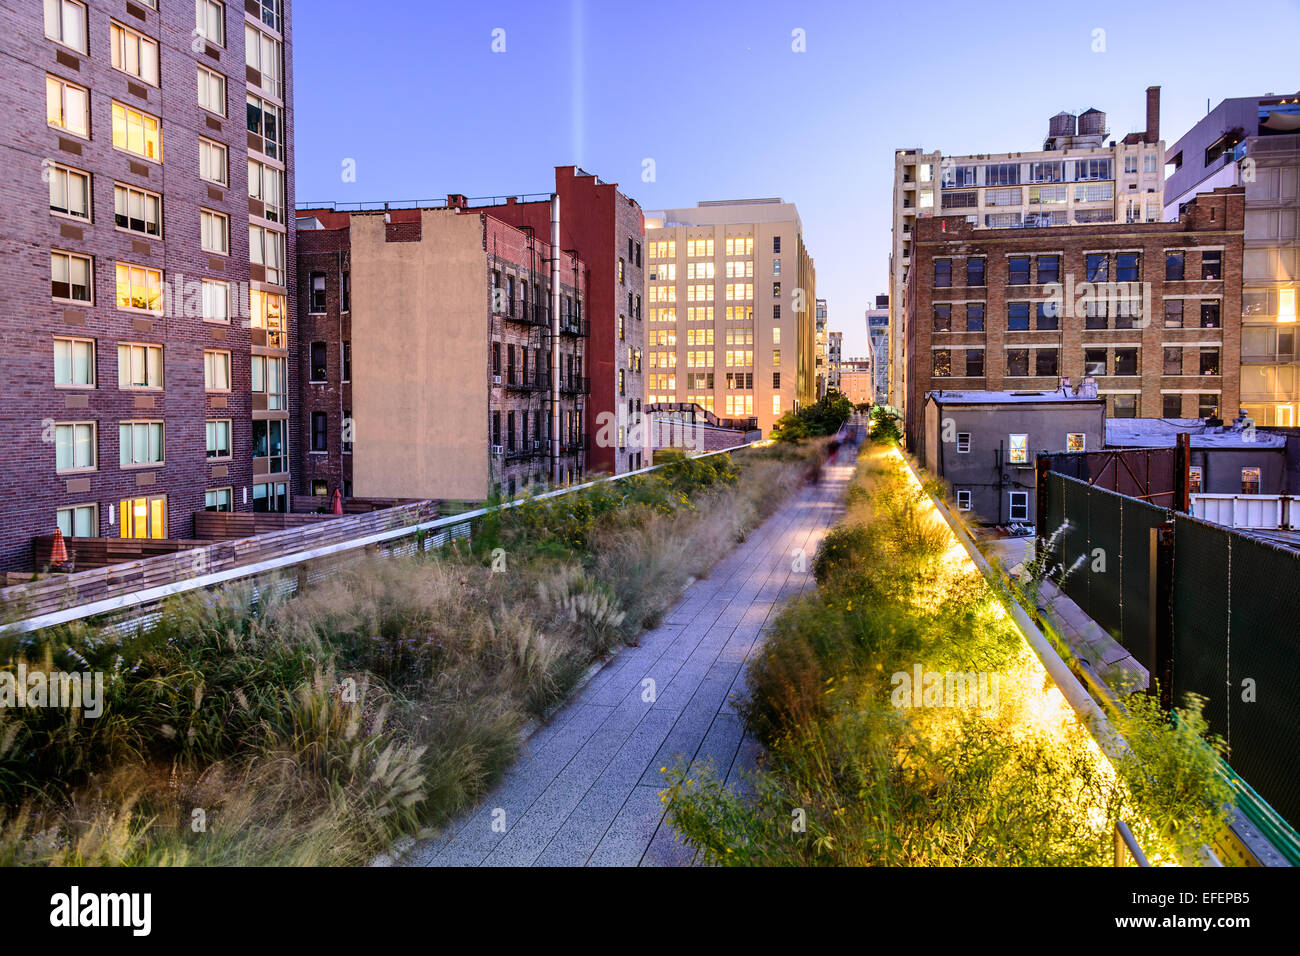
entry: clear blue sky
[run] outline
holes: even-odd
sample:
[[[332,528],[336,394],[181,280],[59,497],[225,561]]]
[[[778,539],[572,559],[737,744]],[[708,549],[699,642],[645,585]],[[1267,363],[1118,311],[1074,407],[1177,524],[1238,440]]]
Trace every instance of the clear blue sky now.
[[[650,3],[591,0],[467,3],[382,0],[371,7],[383,16],[358,15],[355,0],[300,0],[295,5],[297,199],[301,202],[433,199],[454,191],[474,197],[550,191],[553,166],[575,163],[618,184],[646,209],[692,206],[699,200],[775,196],[797,203],[832,327],[845,332],[845,355],[865,354],[864,311],[887,285],[893,152],[911,145],[961,154],[1041,147],[1048,117],[1061,110],[1102,109],[1115,135],[1143,128],[1146,86],[1162,85],[1162,136],[1170,145],[1206,110],[1206,100],[1300,90],[1300,4],[1293,0],[1253,0],[1249,3],[901,3],[660,0]],[[356,160],[356,182],[342,182],[343,160]],[[642,182],[644,158],[655,159],[656,181]],[[505,53],[493,53],[493,30],[505,30]],[[804,30],[806,53],[791,50],[795,29]],[[1093,52],[1094,30],[1104,29],[1105,52]]]

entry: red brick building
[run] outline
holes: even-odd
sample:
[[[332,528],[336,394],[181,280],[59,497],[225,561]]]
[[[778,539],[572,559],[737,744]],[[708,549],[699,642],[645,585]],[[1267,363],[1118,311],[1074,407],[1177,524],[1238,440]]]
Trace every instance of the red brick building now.
[[[642,365],[645,340],[642,299],[644,292],[644,218],[640,205],[612,185],[574,166],[562,166],[555,169],[555,193],[560,199],[561,247],[574,253],[584,264],[590,337],[587,348],[587,366],[592,385],[587,417],[590,423],[586,453],[588,471],[619,474],[648,464],[648,449],[629,445],[630,426],[642,416],[645,393]],[[540,237],[550,236],[550,200],[520,202],[512,198],[502,205],[478,208],[508,223],[533,230]]]
[[[0,94],[8,120],[0,154],[11,175],[0,178],[0,390],[8,399],[0,418],[10,440],[0,464],[6,507],[0,543],[0,570],[29,567],[32,537],[60,528],[68,535],[88,537],[188,537],[197,510],[287,509],[288,460],[284,447],[290,393],[293,255],[292,44],[289,5],[281,0],[222,3],[215,0],[63,0],[0,6],[0,28],[6,39]]]
[[[905,286],[907,382],[905,414],[909,448],[919,439],[925,395],[932,390],[1035,390],[1056,388],[1066,377],[1077,386],[1086,375],[1095,378],[1109,417],[1186,418],[1236,414],[1239,398],[1242,251],[1244,220],[1243,189],[1234,186],[1197,196],[1177,222],[1124,223],[1040,228],[976,228],[963,217],[918,218],[915,229],[913,263]]]

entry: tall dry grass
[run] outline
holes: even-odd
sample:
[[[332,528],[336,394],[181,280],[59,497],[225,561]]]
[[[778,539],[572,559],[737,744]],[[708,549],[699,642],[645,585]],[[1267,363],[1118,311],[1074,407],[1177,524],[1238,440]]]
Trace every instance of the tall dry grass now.
[[[110,675],[105,714],[93,722],[66,711],[0,712],[0,865],[320,865],[365,863],[402,836],[429,834],[469,807],[500,778],[515,757],[521,729],[561,704],[590,665],[657,622],[692,576],[701,576],[801,483],[807,453],[786,449],[777,454],[676,462],[655,476],[556,499],[480,525],[474,543],[411,559],[368,559],[288,600],[265,588],[256,607],[246,587],[173,600],[155,628],[122,641],[85,626],[42,633],[37,641],[3,646],[10,663],[19,655],[67,670],[103,669]],[[504,571],[493,555],[504,549]]]

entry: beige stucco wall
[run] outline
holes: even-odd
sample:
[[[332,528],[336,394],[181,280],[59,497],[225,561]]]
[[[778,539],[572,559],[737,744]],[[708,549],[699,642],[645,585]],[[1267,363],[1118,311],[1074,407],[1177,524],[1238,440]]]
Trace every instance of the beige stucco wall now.
[[[480,216],[433,209],[422,212],[422,239],[418,242],[385,242],[384,214],[352,216],[351,234],[354,453],[354,488],[356,496],[481,499],[487,495],[489,478],[488,415],[489,361],[488,282]]]

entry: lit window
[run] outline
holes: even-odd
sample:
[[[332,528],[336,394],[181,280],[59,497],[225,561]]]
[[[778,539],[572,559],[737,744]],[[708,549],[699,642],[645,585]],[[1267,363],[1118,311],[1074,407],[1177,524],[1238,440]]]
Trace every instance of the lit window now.
[[[113,126],[113,146],[151,161],[162,163],[162,136],[159,121],[156,117],[128,107],[115,101],[112,106]]]
[[[117,309],[146,311],[161,315],[163,309],[162,272],[158,270],[119,262],[116,267]]]
[[[249,230],[250,240],[250,263],[265,267],[264,281],[282,285],[285,277],[285,234],[260,226],[250,224]]]
[[[1067,433],[1067,452],[1082,452],[1086,450],[1086,434],[1082,433]]]
[[[88,138],[90,134],[89,93],[85,88],[72,84],[53,76],[47,76],[47,124],[84,138]]]
[[[1009,457],[1008,459],[1010,463],[1028,463],[1028,436],[1024,434],[1014,434],[1009,436]]]
[[[1241,470],[1241,493],[1246,494],[1255,495],[1260,493],[1260,487],[1261,469],[1258,467],[1243,467]]]

